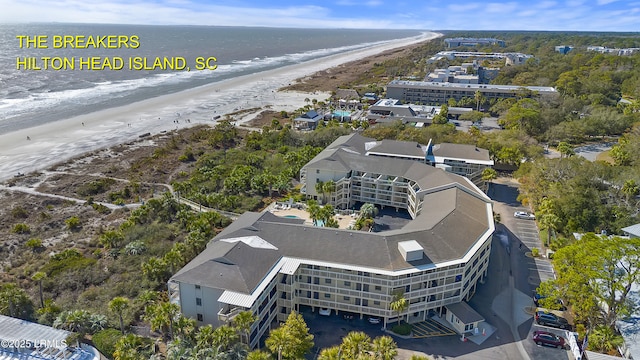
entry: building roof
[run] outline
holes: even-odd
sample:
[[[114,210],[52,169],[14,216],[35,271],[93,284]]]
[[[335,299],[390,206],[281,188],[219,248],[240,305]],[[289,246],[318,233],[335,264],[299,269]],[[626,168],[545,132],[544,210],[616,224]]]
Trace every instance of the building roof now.
[[[453,313],[458,319],[465,324],[468,324],[478,322],[486,320],[485,319],[465,302],[460,302],[458,303],[446,305],[447,309]]]
[[[92,352],[96,349],[83,345],[83,349],[80,349],[67,347],[66,339],[71,335],[71,332],[64,330],[56,329],[52,327],[16,318],[0,315],[0,336],[3,346],[0,350],[0,359],[13,360],[29,360],[66,359],[89,360],[98,359]],[[5,342],[21,344],[20,352],[11,352],[16,350],[9,346],[4,346]],[[84,349],[91,350],[86,352]]]
[[[494,91],[515,92],[522,88],[543,93],[552,93],[556,94],[557,90],[553,87],[535,86],[500,85],[488,84],[468,84],[458,83],[436,82],[419,81],[397,80],[392,80],[386,87],[403,87],[426,88],[451,88],[455,90],[475,91],[478,90],[482,92]]]
[[[624,232],[628,234],[633,236],[640,237],[640,223],[639,223],[620,229]]]
[[[490,162],[490,165],[493,165],[493,161],[490,158],[489,150],[478,148],[476,145],[460,144],[442,143],[440,144],[433,145],[433,153],[435,157],[440,157],[444,158],[465,160],[468,162]]]

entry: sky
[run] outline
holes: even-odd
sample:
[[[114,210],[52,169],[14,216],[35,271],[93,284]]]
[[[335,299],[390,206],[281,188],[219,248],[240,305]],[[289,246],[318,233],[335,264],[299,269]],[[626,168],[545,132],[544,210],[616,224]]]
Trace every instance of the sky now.
[[[429,30],[526,30],[575,31],[613,31],[640,32],[640,0],[514,0],[510,1],[490,0],[445,1],[435,0],[273,0],[266,1],[250,0],[220,0],[216,1],[194,0],[116,0],[98,1],[74,0],[0,0],[0,23],[44,22],[179,25],[250,26],[310,28],[420,29]]]

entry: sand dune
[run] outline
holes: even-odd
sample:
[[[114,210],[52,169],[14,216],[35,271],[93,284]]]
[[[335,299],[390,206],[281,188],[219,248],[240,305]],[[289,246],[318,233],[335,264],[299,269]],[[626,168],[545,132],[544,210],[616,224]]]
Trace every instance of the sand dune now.
[[[132,141],[145,133],[153,134],[202,123],[215,124],[214,118],[242,109],[270,106],[274,109],[290,111],[305,106],[304,98],[326,99],[328,94],[309,94],[276,91],[298,79],[316,72],[392,49],[432,39],[441,34],[426,33],[421,36],[403,39],[367,48],[330,56],[276,69],[243,76],[187,90],[142,101],[128,105],[99,111],[11,133],[0,135],[0,180],[4,181],[20,173],[27,173],[42,169],[90,151]]]

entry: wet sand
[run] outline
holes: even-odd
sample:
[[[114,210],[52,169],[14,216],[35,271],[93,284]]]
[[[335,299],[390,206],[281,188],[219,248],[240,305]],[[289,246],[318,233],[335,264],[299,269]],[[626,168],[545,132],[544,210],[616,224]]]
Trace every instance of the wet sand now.
[[[103,110],[11,133],[0,135],[0,181],[6,180],[20,173],[27,173],[39,170],[91,151],[137,140],[143,134],[155,134],[197,124],[215,124],[216,117],[224,118],[225,114],[244,109],[269,107],[277,111],[291,111],[304,106],[306,98],[322,101],[329,97],[328,93],[303,93],[277,91],[298,79],[335,66],[370,56],[392,49],[430,40],[441,34],[426,33],[421,36],[404,39],[280,68],[239,77],[118,107]]]

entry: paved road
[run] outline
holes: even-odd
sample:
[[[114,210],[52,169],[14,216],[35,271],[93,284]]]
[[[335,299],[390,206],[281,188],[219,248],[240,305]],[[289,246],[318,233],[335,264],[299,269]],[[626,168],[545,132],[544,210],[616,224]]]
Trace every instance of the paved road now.
[[[535,221],[515,218],[513,215],[515,211],[530,211],[517,201],[518,189],[518,184],[515,180],[507,178],[501,178],[495,181],[489,194],[494,201],[494,211],[500,214],[501,222],[497,227],[496,236],[504,244],[511,249],[509,257],[513,279],[514,291],[518,294],[525,294],[529,298],[525,300],[521,297],[515,298],[514,306],[522,308],[515,310],[529,311],[524,321],[514,323],[517,328],[517,335],[521,340],[522,347],[526,350],[528,358],[534,360],[565,360],[569,358],[569,352],[554,348],[538,346],[532,340],[533,331],[541,329],[555,333],[562,336],[566,339],[566,332],[548,327],[542,327],[534,323],[530,310],[534,305],[531,299],[533,292],[541,282],[554,276],[552,266],[547,258],[533,258],[527,255],[534,248],[541,248],[542,244],[538,235],[538,231]]]

